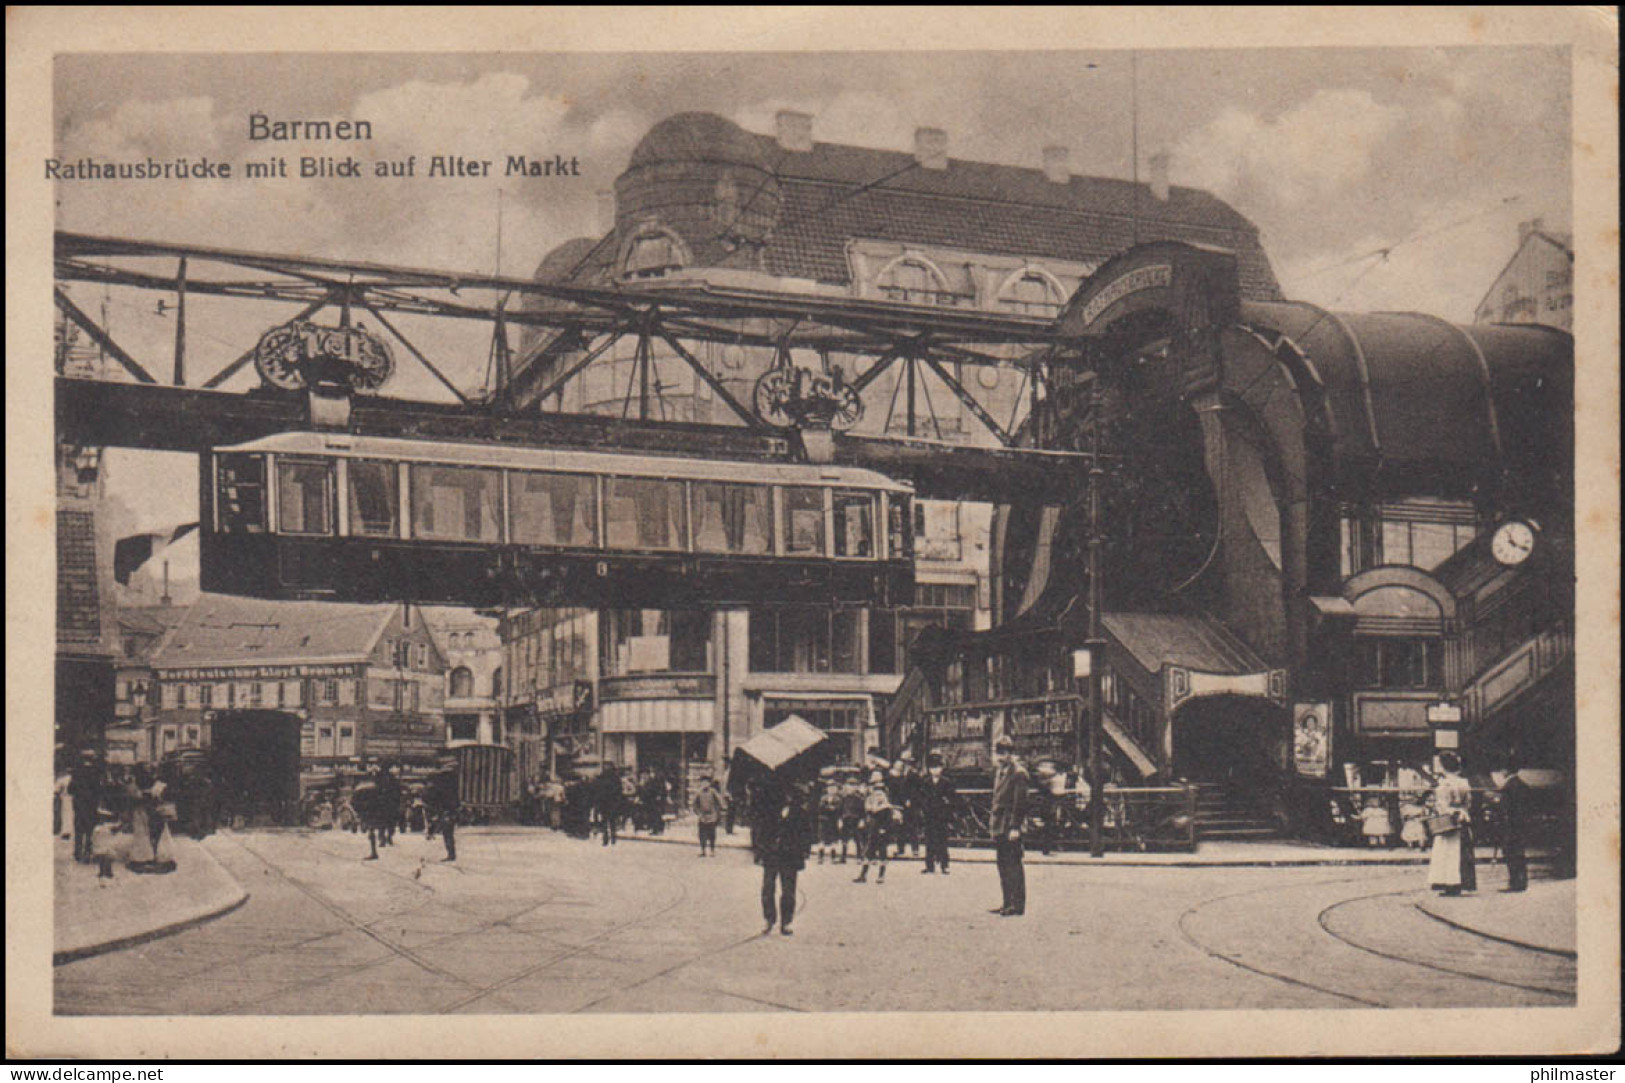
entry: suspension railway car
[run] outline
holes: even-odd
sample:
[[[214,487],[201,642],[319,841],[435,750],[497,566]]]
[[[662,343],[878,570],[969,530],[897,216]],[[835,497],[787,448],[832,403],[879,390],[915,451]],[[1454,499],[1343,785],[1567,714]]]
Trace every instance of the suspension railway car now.
[[[269,598],[474,605],[542,605],[649,608],[804,602],[907,605],[913,597],[911,487],[869,470],[829,466],[739,462],[295,432],[211,451],[203,492],[201,553],[202,589]]]

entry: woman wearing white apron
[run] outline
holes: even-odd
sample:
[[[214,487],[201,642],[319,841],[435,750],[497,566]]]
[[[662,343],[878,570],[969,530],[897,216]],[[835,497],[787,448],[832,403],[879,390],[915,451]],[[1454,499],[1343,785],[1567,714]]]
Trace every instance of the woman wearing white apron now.
[[[1459,774],[1460,761],[1453,753],[1441,753],[1440,762],[1443,772],[1435,787],[1433,798],[1436,815],[1452,817],[1457,826],[1456,830],[1435,834],[1432,843],[1429,870],[1429,885],[1446,896],[1460,895],[1464,890],[1476,891],[1476,883],[1470,810],[1471,792],[1469,782]]]

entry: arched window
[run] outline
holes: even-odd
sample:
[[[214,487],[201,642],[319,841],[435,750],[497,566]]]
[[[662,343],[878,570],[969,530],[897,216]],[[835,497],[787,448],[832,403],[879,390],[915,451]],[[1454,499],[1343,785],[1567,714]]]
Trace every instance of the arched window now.
[[[500,698],[503,694],[503,669],[499,667],[493,671],[492,680],[492,693],[493,697]]]
[[[460,666],[453,670],[450,676],[450,696],[454,698],[467,698],[474,695],[474,682],[471,669]]]
[[[875,280],[876,291],[886,299],[905,303],[955,306],[974,304],[974,295],[963,282],[958,289],[943,271],[922,256],[906,255],[898,257],[881,269]]]
[[[1065,302],[1065,292],[1058,280],[1038,267],[1024,267],[1010,276],[1000,288],[998,296],[998,306],[1003,310],[1042,316],[1055,316]]]

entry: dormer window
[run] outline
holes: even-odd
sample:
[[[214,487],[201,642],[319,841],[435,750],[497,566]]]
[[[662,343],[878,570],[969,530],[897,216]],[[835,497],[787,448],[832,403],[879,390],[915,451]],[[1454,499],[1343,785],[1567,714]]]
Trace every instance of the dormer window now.
[[[623,266],[623,275],[628,278],[645,278],[658,277],[684,267],[687,262],[685,247],[680,239],[668,230],[656,227],[646,229],[635,236],[629,244]]]

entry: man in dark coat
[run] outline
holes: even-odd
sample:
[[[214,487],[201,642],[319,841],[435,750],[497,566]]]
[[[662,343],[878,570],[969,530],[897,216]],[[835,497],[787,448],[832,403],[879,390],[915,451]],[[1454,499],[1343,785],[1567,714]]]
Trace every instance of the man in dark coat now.
[[[925,841],[925,865],[922,874],[936,873],[938,866],[944,876],[949,874],[948,836],[957,795],[954,783],[945,775],[941,755],[932,752],[927,759],[927,774],[920,781],[916,791],[917,803]]]
[[[381,818],[380,780],[383,772],[375,766],[370,774],[357,783],[351,798],[352,807],[363,831],[367,834],[371,853],[363,860],[378,860],[378,847],[382,833]]]
[[[379,841],[382,845],[391,846],[398,823],[402,804],[402,794],[401,785],[396,765],[390,763],[378,777],[377,814],[380,837]]]
[[[97,822],[101,796],[102,774],[94,752],[88,749],[82,752],[79,760],[72,769],[68,791],[72,800],[73,820],[74,858],[80,862],[89,862],[93,854],[93,833]]]
[[[752,844],[756,860],[763,870],[761,897],[766,935],[778,924],[782,935],[793,936],[791,926],[795,912],[798,873],[804,868],[811,841],[807,810],[799,791],[789,783],[775,778],[765,782],[752,794]],[[776,888],[779,902],[775,908]]]
[[[1029,775],[1013,754],[1014,742],[1007,736],[1002,736],[994,743],[998,767],[994,783],[991,814],[991,834],[995,842],[997,863],[1003,896],[1002,906],[989,911],[1002,916],[1020,916],[1025,910],[1025,881],[1023,865],[1022,831],[1027,809]]]
[[[606,766],[598,778],[595,786],[596,802],[603,836],[602,846],[610,846],[618,841],[619,822],[626,812],[619,773],[615,768]]]
[[[444,841],[446,855],[443,861],[453,863],[456,859],[455,830],[461,810],[458,775],[455,763],[444,764],[430,782],[425,802],[433,822]]]
[[[1521,892],[1527,890],[1528,872],[1526,852],[1526,838],[1530,789],[1519,775],[1521,765],[1517,756],[1513,755],[1507,762],[1507,776],[1500,788],[1499,810],[1501,825],[1501,846],[1509,876],[1506,892]]]

